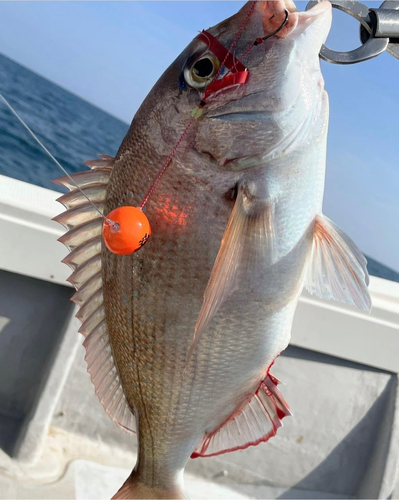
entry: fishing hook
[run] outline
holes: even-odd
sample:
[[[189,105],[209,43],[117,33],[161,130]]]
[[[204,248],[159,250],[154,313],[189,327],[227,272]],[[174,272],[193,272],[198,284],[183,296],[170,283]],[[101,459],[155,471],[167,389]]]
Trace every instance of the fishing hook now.
[[[274,36],[282,30],[287,23],[288,21],[289,13],[285,8],[285,18],[283,22],[276,30],[269,34],[263,37],[258,37],[255,41],[253,45],[256,46],[268,39]]]

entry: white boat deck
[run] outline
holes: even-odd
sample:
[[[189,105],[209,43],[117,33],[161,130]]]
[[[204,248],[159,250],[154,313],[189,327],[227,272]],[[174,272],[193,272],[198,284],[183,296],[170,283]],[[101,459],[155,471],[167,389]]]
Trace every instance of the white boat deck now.
[[[50,219],[63,209],[55,200],[58,193],[12,179],[0,175],[0,234],[4,235],[0,252],[0,498],[109,498],[121,484],[135,462],[135,440],[116,427],[105,414],[94,393],[83,359],[84,353],[72,307],[67,300],[73,292],[65,286],[69,270],[61,261],[67,250],[55,240],[62,234],[62,228]],[[295,416],[284,420],[285,425],[269,443],[245,450],[212,458],[191,460],[187,468],[186,487],[190,498],[384,498],[399,496],[399,487],[397,479],[399,444],[397,373],[399,369],[399,284],[371,277],[370,289],[374,307],[370,315],[334,302],[324,302],[309,296],[302,296],[295,318],[291,345],[275,364],[274,374],[287,384],[282,390]]]

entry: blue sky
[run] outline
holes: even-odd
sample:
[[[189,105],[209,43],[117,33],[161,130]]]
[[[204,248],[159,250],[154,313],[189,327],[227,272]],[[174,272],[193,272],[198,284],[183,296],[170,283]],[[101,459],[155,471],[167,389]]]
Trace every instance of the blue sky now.
[[[162,72],[199,30],[206,28],[234,13],[244,3],[240,1],[162,2],[1,2],[0,3],[0,52],[129,123],[140,104]],[[399,140],[397,123],[399,115],[399,61],[386,53],[374,60],[351,66],[338,66],[322,62],[322,68],[330,98],[330,119],[326,189],[324,211],[354,239],[361,249],[372,257],[399,271]],[[358,23],[345,14],[335,11],[332,31],[328,41],[331,47],[340,50],[350,50],[357,45]],[[301,1],[296,3],[302,11],[307,3]],[[371,6],[377,7],[380,2],[363,2]]]

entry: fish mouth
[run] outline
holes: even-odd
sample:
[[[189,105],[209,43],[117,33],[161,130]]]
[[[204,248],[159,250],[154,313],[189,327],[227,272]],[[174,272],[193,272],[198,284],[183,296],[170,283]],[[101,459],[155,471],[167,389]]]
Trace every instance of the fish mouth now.
[[[290,13],[298,12],[298,10],[293,0],[284,0],[285,8]]]
[[[270,118],[273,116],[272,112],[264,110],[242,110],[238,111],[234,111],[228,112],[228,111],[217,114],[217,113],[214,114],[210,113],[206,116],[209,118],[227,121],[233,122],[234,121],[239,121],[243,119],[255,120],[256,121],[265,120]]]
[[[278,31],[275,36],[279,38],[285,38],[295,30],[298,25],[305,29],[315,21],[330,11],[330,18],[332,7],[330,1],[320,1],[313,7],[307,11],[299,12],[296,6],[292,0],[274,0],[272,1],[261,1],[259,6],[261,13],[264,32],[266,36],[278,29],[284,22],[286,15],[286,11],[288,11],[288,18],[286,23],[282,29]]]

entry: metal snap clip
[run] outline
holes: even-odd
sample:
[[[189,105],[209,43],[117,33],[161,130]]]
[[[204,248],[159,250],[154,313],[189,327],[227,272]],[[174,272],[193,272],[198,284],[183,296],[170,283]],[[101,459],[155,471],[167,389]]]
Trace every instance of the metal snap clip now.
[[[346,13],[358,20],[362,27],[366,30],[367,36],[365,42],[359,47],[349,52],[335,51],[323,45],[320,52],[320,57],[325,61],[337,64],[352,64],[368,60],[377,56],[387,49],[390,41],[389,37],[377,37],[373,26],[373,21],[371,11],[367,6],[359,2],[351,0],[342,1],[334,0],[330,0],[333,7]],[[318,3],[318,1],[311,1],[306,5],[306,11]],[[395,4],[399,4],[399,2],[388,1],[383,3]]]

